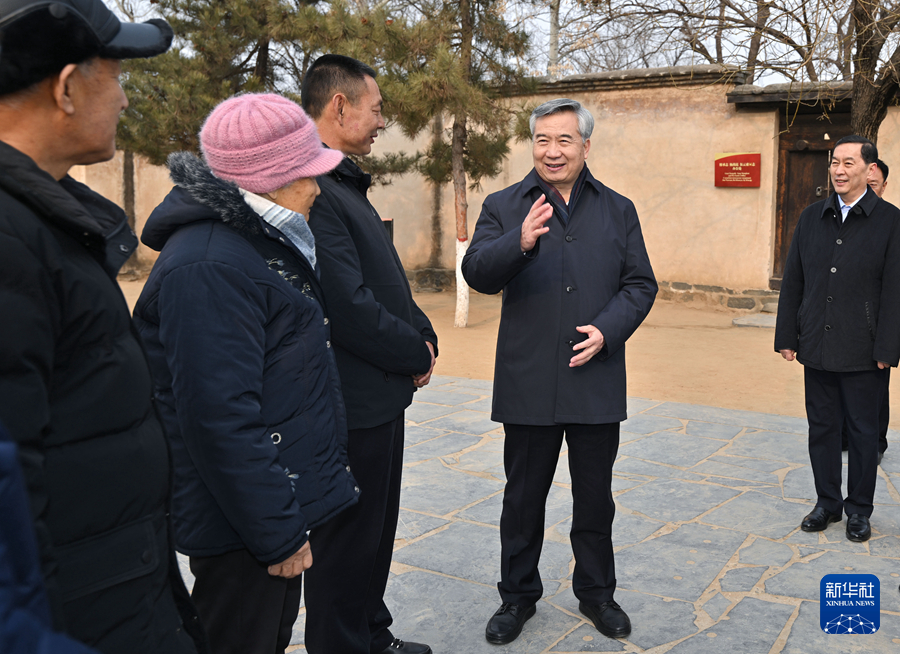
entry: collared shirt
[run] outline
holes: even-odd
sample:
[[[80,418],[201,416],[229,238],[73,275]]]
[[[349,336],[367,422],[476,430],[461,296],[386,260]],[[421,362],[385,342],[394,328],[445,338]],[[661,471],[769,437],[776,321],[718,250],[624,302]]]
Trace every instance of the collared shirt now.
[[[567,224],[571,211],[576,205],[577,201],[585,182],[587,175],[587,167],[585,163],[571,190],[569,197],[569,202],[567,203],[559,191],[553,186],[538,176],[538,182],[544,193],[547,199],[554,207],[560,215],[564,224]]]
[[[265,221],[282,232],[293,243],[314,269],[316,265],[315,239],[303,215],[281,206],[261,196],[243,189],[239,189],[246,203]]]
[[[840,195],[837,195],[838,202],[842,216],[842,223],[845,221],[848,214],[851,209],[865,196],[867,191],[863,191],[865,192],[861,195],[854,201],[848,205],[844,203]]]

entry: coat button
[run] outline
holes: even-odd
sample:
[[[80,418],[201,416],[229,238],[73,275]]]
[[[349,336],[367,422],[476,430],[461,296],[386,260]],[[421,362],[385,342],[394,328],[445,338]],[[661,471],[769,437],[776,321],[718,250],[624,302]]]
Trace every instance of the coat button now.
[[[572,236],[568,235],[565,238],[565,239],[567,242],[571,242],[574,240]]]
[[[566,341],[566,344],[570,346],[574,346],[575,345],[575,341],[573,340],[570,340]]]
[[[326,316],[324,319],[324,325],[328,325],[329,324],[329,320]]]
[[[825,325],[824,329],[826,330],[824,331],[830,331],[831,328],[830,325]]]
[[[351,472],[351,468],[348,464],[345,468],[348,473]]]
[[[276,445],[280,443],[282,439],[281,434],[276,432],[276,433],[271,434],[271,438]]]
[[[152,554],[149,550],[142,552],[141,559],[145,564],[150,562],[152,559]]]
[[[358,486],[354,486],[354,491],[359,494],[360,490]]]
[[[829,270],[833,273],[835,273],[837,272],[837,268],[835,267],[833,267]]]
[[[828,296],[826,299],[827,302],[832,302],[833,300],[832,296]]]
[[[331,343],[329,339],[327,342],[326,340],[326,346],[327,348],[331,348]]]
[[[571,286],[567,286],[566,289],[567,292],[570,293],[574,291],[575,289],[575,287]]]
[[[842,243],[842,239],[837,239],[836,243],[839,245],[843,244]]]
[[[128,252],[128,247],[125,245],[123,244],[119,246],[120,251],[124,253]]]

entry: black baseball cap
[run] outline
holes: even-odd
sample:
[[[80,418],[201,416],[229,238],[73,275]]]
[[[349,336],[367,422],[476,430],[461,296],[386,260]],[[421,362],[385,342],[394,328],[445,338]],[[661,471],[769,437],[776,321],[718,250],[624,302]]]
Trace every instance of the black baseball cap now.
[[[96,38],[97,50],[95,56],[113,59],[141,58],[158,55],[169,49],[173,38],[173,32],[167,23],[159,18],[142,23],[121,22],[111,10],[100,0],[0,0],[0,31],[15,30],[17,20],[37,11],[46,10],[46,20],[74,18]]]

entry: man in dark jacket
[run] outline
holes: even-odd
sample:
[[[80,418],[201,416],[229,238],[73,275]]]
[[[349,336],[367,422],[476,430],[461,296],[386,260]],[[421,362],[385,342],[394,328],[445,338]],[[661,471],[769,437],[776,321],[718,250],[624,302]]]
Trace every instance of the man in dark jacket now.
[[[199,136],[205,162],[185,152],[169,156],[169,169],[176,187],[149,217],[141,240],[161,253],[135,308],[135,322],[145,341],[157,388],[157,400],[172,444],[175,473],[173,512],[177,548],[188,556],[196,580],[192,596],[210,635],[213,654],[284,654],[299,612],[303,570],[316,563],[325,545],[312,546],[306,534],[357,502],[359,494],[346,454],[346,422],[321,285],[318,280],[316,248],[305,220],[317,189],[315,177],[330,170],[341,160],[340,154],[322,147],[311,120],[294,101],[272,94],[245,94],[221,102],[206,120]]]
[[[585,164],[594,122],[590,113],[575,100],[558,99],[540,105],[531,115],[534,169],[520,182],[486,198],[461,269],[468,284],[481,293],[504,293],[496,359],[492,419],[505,424],[504,464],[507,477],[501,520],[501,606],[485,628],[487,641],[499,644],[514,641],[543,593],[538,568],[544,529],[544,510],[564,435],[567,440],[574,501],[571,541],[576,563],[572,585],[581,609],[607,637],[623,637],[630,633],[630,619],[613,599],[616,584],[611,530],[615,509],[611,491],[611,473],[619,442],[619,423],[626,418],[625,343],[648,313],[658,292],[633,203],[595,180]]]
[[[162,427],[153,408],[151,375],[115,276],[137,244],[123,211],[66,174],[71,166],[108,160],[114,156],[117,121],[127,102],[118,80],[120,58],[150,56],[166,51],[173,35],[163,20],[139,25],[121,24],[99,0],[56,0],[52,3],[14,0],[3,3],[0,18],[0,311],[0,414],[18,445],[29,494],[54,627],[107,654],[187,654],[197,651],[186,629],[203,638],[174,560],[167,511],[170,489],[169,454]]]
[[[494,377],[493,421],[502,422],[506,435],[504,459],[507,480],[500,523],[501,563],[500,596],[503,603],[488,623],[485,635],[490,643],[513,642],[532,615],[543,590],[538,569],[544,530],[544,508],[564,435],[568,443],[574,507],[571,538],[575,561],[574,590],[581,609],[604,635],[616,638],[629,635],[632,623],[613,598],[616,582],[611,535],[615,506],[611,495],[612,467],[619,444],[619,422],[625,419],[625,342],[649,312],[658,291],[633,203],[594,179],[586,164],[595,119],[577,102],[563,98],[544,103],[531,114],[534,168],[522,181],[486,198],[461,269],[470,286],[481,293],[504,292]]]
[[[348,416],[350,463],[362,490],[359,504],[310,535],[314,550],[323,552],[307,575],[305,588],[308,601],[305,645],[312,654],[376,654],[393,652],[429,654],[430,647],[394,638],[389,628],[393,618],[383,599],[389,571],[398,516],[404,435],[404,409],[411,404],[414,389],[428,384],[437,352],[437,338],[428,319],[415,303],[401,262],[377,213],[365,196],[371,179],[347,157],[331,174],[319,178],[321,193],[313,205],[309,223],[321,253],[322,283],[332,322],[332,333]],[[305,76],[301,92],[303,107],[315,121],[324,144],[347,155],[368,155],[379,129],[385,127],[381,114],[381,98],[373,69],[349,57],[326,55],[315,61]]]
[[[846,538],[859,542],[869,539],[878,461],[879,416],[888,380],[888,369],[900,362],[900,210],[883,200],[867,186],[867,179],[877,166],[878,151],[868,139],[850,135],[836,143],[829,170],[836,194],[805,209],[799,218],[785,266],[777,315],[775,347],[788,362],[796,359],[804,365],[806,405],[809,424],[809,449],[817,496],[816,507],[801,522],[803,531],[821,531],[847,514]],[[849,444],[847,498],[841,497],[841,430],[845,420]]]

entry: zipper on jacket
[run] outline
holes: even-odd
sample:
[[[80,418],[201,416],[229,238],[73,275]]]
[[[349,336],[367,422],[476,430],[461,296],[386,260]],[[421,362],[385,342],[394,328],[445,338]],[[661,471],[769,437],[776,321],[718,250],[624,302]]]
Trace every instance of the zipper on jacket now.
[[[869,305],[869,301],[865,302],[866,316],[867,324],[871,339],[874,341],[875,339],[875,335],[872,323]]]

